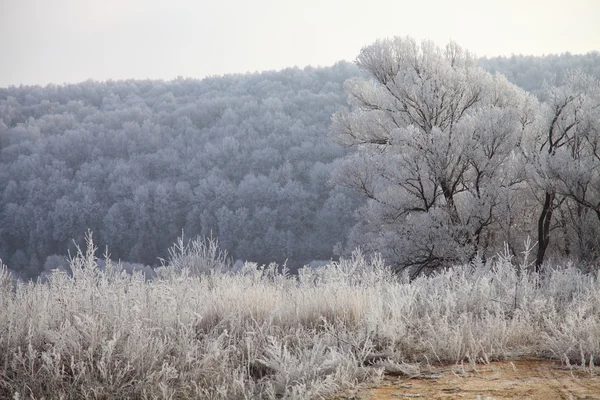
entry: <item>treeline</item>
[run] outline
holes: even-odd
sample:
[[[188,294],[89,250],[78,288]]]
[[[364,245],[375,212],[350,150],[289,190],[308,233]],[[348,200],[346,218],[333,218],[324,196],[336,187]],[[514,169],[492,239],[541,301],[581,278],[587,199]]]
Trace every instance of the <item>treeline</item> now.
[[[331,115],[348,102],[343,82],[362,73],[354,64],[342,62],[327,68],[291,68],[282,71],[208,78],[203,80],[88,82],[67,85],[25,86],[0,89],[0,258],[14,271],[27,279],[59,265],[69,249],[73,249],[73,239],[81,244],[85,231],[91,229],[101,250],[107,246],[112,258],[155,266],[182,231],[188,237],[213,235],[233,257],[263,263],[274,261],[296,267],[315,259],[330,259],[337,243],[345,241],[355,221],[353,214],[364,201],[353,192],[330,182],[331,172],[351,150],[340,146],[328,139]],[[539,95],[544,81],[562,78],[568,69],[580,68],[600,78],[599,53],[581,56],[516,57],[478,60],[482,67],[505,74],[509,80]]]

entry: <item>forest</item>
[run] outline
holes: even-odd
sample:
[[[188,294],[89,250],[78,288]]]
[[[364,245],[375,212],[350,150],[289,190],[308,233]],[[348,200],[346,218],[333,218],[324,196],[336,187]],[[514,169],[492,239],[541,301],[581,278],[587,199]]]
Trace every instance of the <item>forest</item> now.
[[[497,360],[544,359],[591,378],[600,374],[600,105],[600,53],[478,59],[454,42],[442,48],[431,42],[398,37],[363,46],[354,63],[208,78],[202,80],[87,82],[76,84],[0,88],[0,399],[317,399],[358,398],[357,386],[382,382],[383,376],[431,380],[434,366],[451,365],[456,376],[465,376]],[[598,380],[582,379],[588,390],[597,392]]]
[[[334,246],[352,226],[351,212],[359,203],[359,197],[329,182],[331,171],[347,151],[327,140],[330,117],[345,100],[343,81],[359,72],[353,64],[341,63],[329,68],[288,69],[278,72],[209,78],[204,80],[181,79],[170,82],[136,81],[112,82],[85,82],[77,85],[9,88],[0,91],[1,204],[0,253],[9,268],[30,279],[61,265],[74,240],[81,244],[86,230],[92,230],[101,249],[107,246],[113,259],[155,266],[182,232],[188,238],[212,236],[237,259],[266,263],[274,261],[296,267],[315,259],[330,259]]]
[[[67,266],[67,255],[83,242],[85,231],[94,231],[96,244],[131,269],[145,269],[150,275],[178,237],[215,237],[234,260],[285,264],[293,270],[314,260],[329,260],[350,252],[357,246],[386,253],[392,263],[397,246],[388,246],[393,239],[372,238],[364,222],[368,198],[339,174],[348,156],[358,157],[357,146],[336,140],[330,132],[332,115],[350,104],[343,83],[350,78],[370,79],[368,71],[350,63],[341,62],[331,67],[307,68],[208,78],[199,80],[181,78],[171,81],[89,81],[78,84],[0,88],[0,259],[18,276],[29,280]],[[591,76],[600,77],[600,56],[598,52],[581,55],[516,56],[477,59],[476,63],[490,73],[498,73],[543,101],[548,99],[552,84],[561,85],[569,71],[580,70]],[[592,235],[599,225],[572,201],[559,201],[551,229],[558,237],[548,251],[550,256],[593,259],[599,254]],[[536,214],[541,205],[535,195],[521,190],[520,210],[509,210],[514,221],[503,220],[487,230],[486,256],[493,255],[507,243],[517,256],[527,236],[536,239]],[[520,224],[509,230],[505,225]],[[335,169],[338,179],[330,177]]]

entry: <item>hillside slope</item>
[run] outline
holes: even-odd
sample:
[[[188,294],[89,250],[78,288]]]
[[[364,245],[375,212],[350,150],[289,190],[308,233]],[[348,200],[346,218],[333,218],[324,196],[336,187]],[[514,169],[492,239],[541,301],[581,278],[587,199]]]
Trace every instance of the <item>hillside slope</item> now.
[[[88,82],[69,85],[25,86],[0,89],[0,259],[24,277],[33,277],[64,262],[49,255],[66,255],[74,240],[80,243],[87,229],[91,229],[101,250],[107,246],[113,258],[154,266],[182,231],[189,237],[214,235],[234,258],[261,262],[286,262],[293,268],[315,259],[329,259],[336,243],[343,242],[354,223],[353,212],[362,201],[356,195],[330,183],[330,173],[347,150],[332,143],[328,136],[331,115],[346,103],[343,81],[360,73],[353,64],[342,62],[327,68],[289,68],[282,71],[208,78],[203,80]],[[575,55],[566,54],[560,56],[495,58],[479,60],[481,67],[507,75],[508,79],[537,94],[546,79],[563,77],[565,70],[579,67],[600,78],[600,54]]]

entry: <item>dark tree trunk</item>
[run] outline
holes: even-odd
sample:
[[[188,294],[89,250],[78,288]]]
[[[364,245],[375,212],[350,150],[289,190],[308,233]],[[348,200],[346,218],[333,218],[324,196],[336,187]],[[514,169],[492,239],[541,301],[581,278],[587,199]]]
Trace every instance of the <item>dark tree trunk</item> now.
[[[451,219],[452,223],[458,226],[461,222],[456,205],[453,198],[454,192],[448,184],[443,180],[440,185],[447,205],[447,209]]]
[[[544,204],[538,222],[538,248],[535,267],[535,272],[540,272],[549,242],[550,236],[550,226],[554,207],[555,193],[547,191],[546,190]]]

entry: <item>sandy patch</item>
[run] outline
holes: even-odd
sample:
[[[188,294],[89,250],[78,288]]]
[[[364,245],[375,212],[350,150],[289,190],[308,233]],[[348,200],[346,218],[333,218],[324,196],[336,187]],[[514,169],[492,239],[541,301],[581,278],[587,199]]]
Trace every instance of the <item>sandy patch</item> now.
[[[373,388],[361,389],[355,394],[339,399],[368,399],[372,400],[417,398],[424,399],[572,399],[600,399],[600,378],[598,369],[583,368],[569,369],[562,367],[557,362],[530,360],[495,362],[487,365],[467,366],[450,366],[434,368],[426,374],[426,378],[386,377],[380,386]]]

